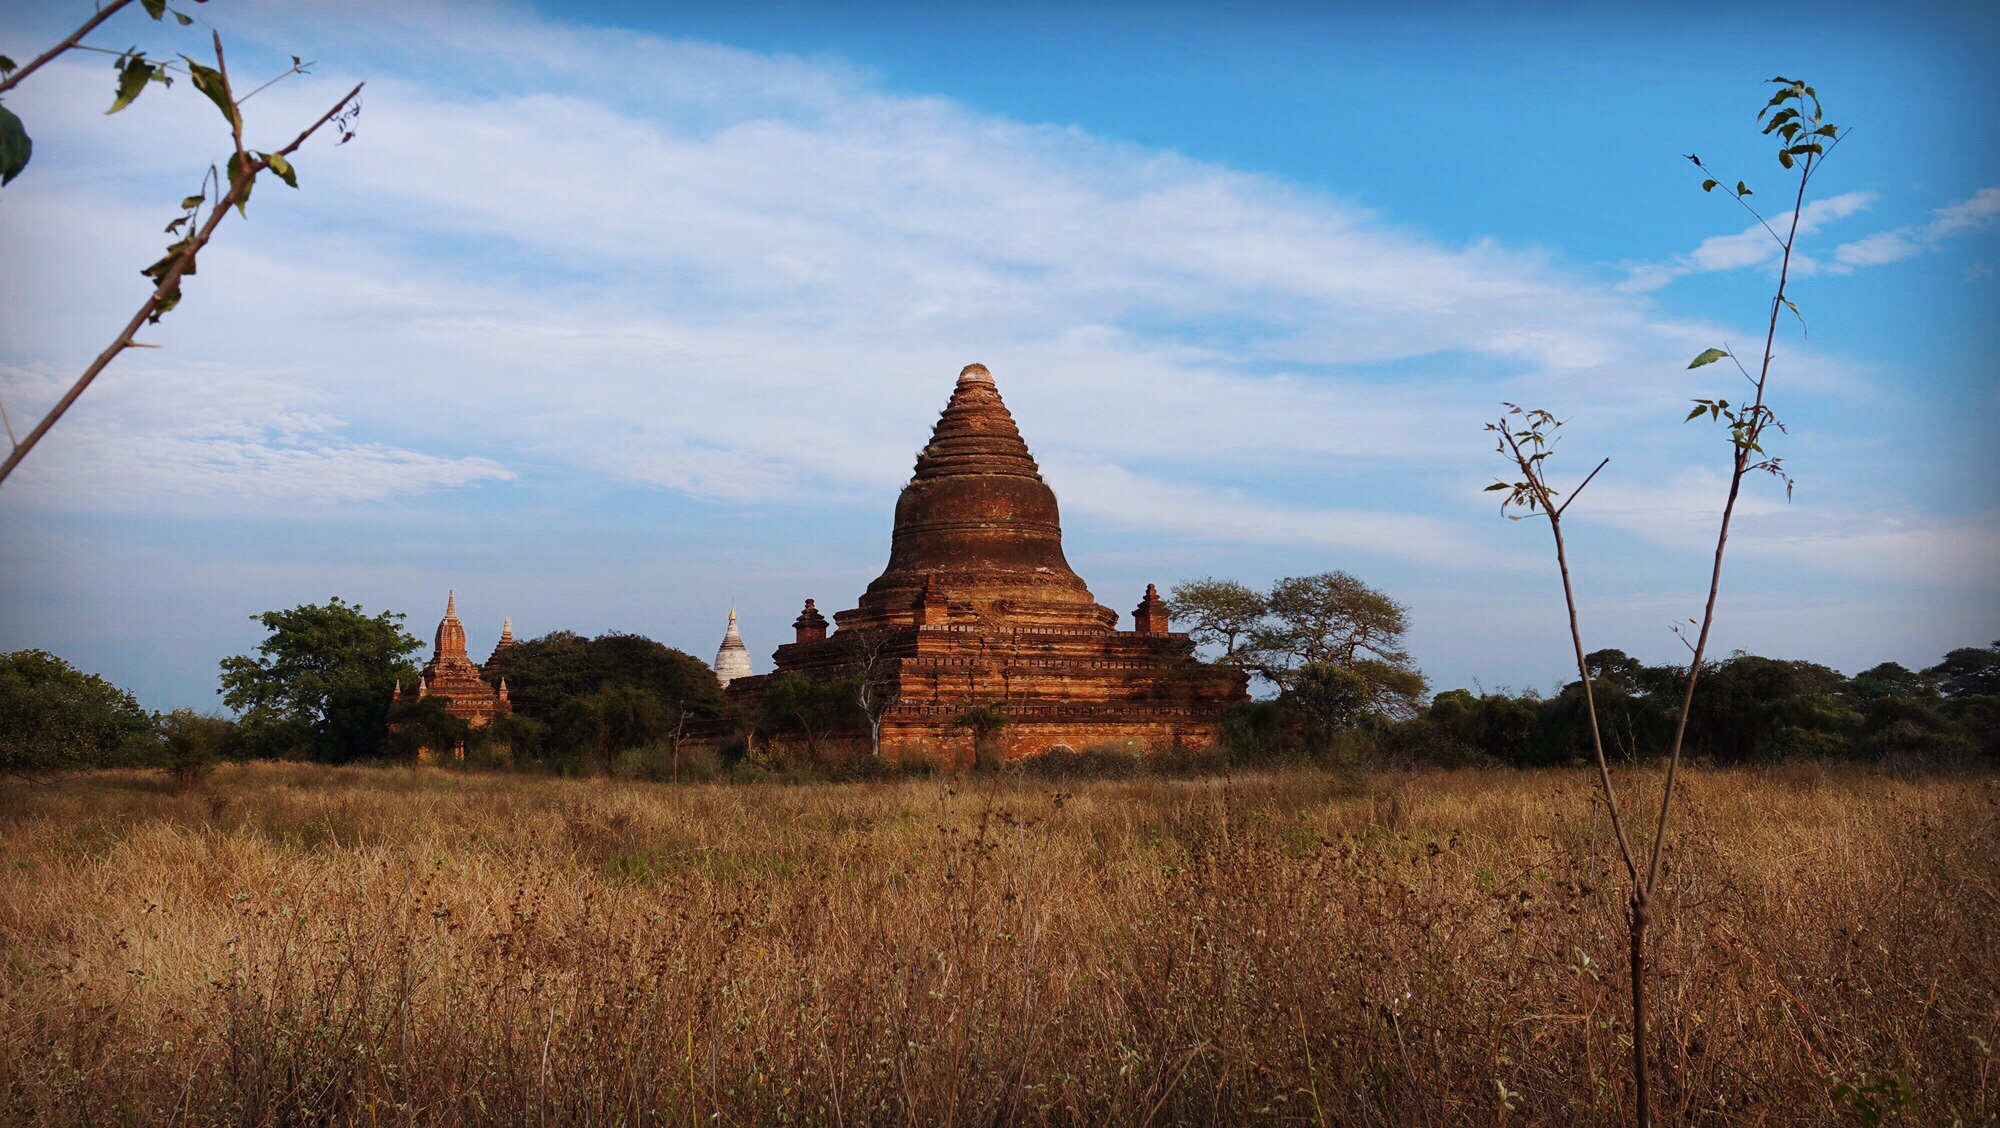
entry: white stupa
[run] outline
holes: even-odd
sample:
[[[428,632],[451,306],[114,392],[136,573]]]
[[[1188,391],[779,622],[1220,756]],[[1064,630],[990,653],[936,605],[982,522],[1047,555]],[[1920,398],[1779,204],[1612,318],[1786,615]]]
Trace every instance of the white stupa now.
[[[737,678],[751,676],[753,672],[749,653],[738,632],[736,611],[732,606],[725,635],[714,662],[714,669],[720,683],[724,687]]]

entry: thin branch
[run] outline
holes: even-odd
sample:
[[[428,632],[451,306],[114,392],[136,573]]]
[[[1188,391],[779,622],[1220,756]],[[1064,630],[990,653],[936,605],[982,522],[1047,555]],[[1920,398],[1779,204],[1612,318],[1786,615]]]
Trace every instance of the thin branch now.
[[[1609,458],[1605,457],[1598,465],[1575,489],[1571,491],[1568,499],[1554,511],[1554,516],[1559,518],[1570,503],[1574,501],[1582,491],[1609,462]]]
[[[1577,666],[1584,693],[1596,763],[1600,774],[1600,782],[1621,856],[1633,885],[1635,898],[1639,896],[1640,880],[1637,863],[1619,809],[1618,797],[1609,773],[1594,698],[1594,692],[1580,630],[1580,621],[1560,523],[1562,509],[1552,505],[1549,493],[1536,466],[1521,450],[1515,436],[1503,418],[1498,429],[1513,458],[1520,467],[1548,517],[1556,549]],[[1607,457],[1585,480],[1584,486],[1609,462]]]
[[[241,105],[278,82],[295,74],[302,74],[307,73],[306,68],[315,65],[315,61],[308,61],[301,63],[295,61],[292,67],[257,87],[237,100],[237,105]]]
[[[229,190],[213,205],[208,219],[160,279],[156,287],[115,340],[93,362],[24,440],[15,446],[0,467],[0,483],[4,481],[28,453],[112,360],[135,344],[133,337],[168,297],[177,292],[179,280],[193,264],[196,254],[207,245],[214,231],[257,174],[269,166],[262,158],[239,165],[243,175],[232,181]],[[277,155],[289,156],[358,96],[365,83],[358,85],[284,148],[277,151]]]
[[[78,46],[81,39],[110,17],[128,5],[132,0],[114,0],[109,5],[99,11],[67,38],[0,82],[0,95],[5,93],[41,67],[66,51]]]
[[[1732,190],[1729,195],[1752,215],[1781,246],[1785,246],[1785,240],[1779,237],[1776,232],[1756,208],[1748,202],[1744,195],[1736,193]],[[1717,181],[1717,186],[1721,186],[1721,178],[1699,161],[1693,161],[1697,168],[1704,172],[1708,178]]]

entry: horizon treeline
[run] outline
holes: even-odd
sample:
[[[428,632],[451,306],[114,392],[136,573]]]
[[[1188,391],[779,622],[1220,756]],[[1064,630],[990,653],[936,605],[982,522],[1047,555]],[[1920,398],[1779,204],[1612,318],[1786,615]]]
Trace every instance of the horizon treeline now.
[[[287,759],[329,762],[412,758],[417,743],[465,740],[470,764],[557,772],[683,779],[678,737],[687,721],[724,715],[727,705],[706,663],[638,634],[584,636],[561,630],[517,644],[504,669],[519,712],[473,731],[428,699],[398,715],[406,732],[391,737],[387,697],[396,680],[416,673],[406,656],[420,644],[401,632],[394,612],[371,617],[337,601],[275,614],[274,641],[307,610],[336,614],[310,616],[321,646],[361,640],[345,667],[305,661],[296,647],[278,646],[285,659],[261,666],[276,682],[249,693],[253,660],[239,655],[222,663],[233,720],[182,709],[151,714],[127,691],[39,649],[0,655],[0,772],[27,774],[111,766],[161,766],[186,786],[218,760]],[[1959,647],[1920,671],[1886,661],[1850,677],[1822,664],[1739,653],[1704,666],[1686,736],[1689,755],[1722,766],[1814,759],[2000,765],[2000,640],[1988,647]],[[1571,682],[1553,693],[1448,689],[1411,711],[1334,714],[1313,707],[1309,685],[1227,709],[1217,746],[1141,755],[1132,748],[1084,749],[1026,769],[1043,773],[1167,771],[1296,762],[1362,766],[1563,766],[1590,755],[1580,684]],[[1609,753],[1616,762],[1641,763],[1667,748],[1686,669],[1644,664],[1618,649],[1588,655]],[[704,754],[684,778],[711,778],[735,765]],[[316,673],[303,690],[272,670],[287,661]],[[809,775],[827,765],[799,764],[793,774]]]

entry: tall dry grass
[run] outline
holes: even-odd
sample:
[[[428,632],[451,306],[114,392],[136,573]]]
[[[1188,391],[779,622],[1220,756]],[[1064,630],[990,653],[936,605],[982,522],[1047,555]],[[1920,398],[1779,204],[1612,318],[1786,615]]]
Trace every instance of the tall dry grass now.
[[[62,1124],[1297,1122],[1358,1124],[1617,1123],[1628,1101],[1617,872],[1587,776],[1559,771],[1338,778],[1317,774],[1062,784],[970,777],[861,785],[669,787],[411,770],[231,767],[188,797],[140,775],[105,774],[0,794],[0,1118]],[[1911,778],[1797,770],[1693,774],[1671,852],[1658,945],[1662,1115],[1683,1122],[1839,1123],[1865,1101],[1893,1109],[1906,1077],[1910,1123],[1993,1123],[2000,1016],[2000,789],[1991,778]],[[1621,781],[1643,803],[1646,780]]]

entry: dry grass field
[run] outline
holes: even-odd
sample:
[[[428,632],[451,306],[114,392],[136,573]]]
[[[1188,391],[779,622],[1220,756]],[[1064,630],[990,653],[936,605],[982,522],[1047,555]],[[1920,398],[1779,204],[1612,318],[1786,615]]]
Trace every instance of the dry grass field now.
[[[55,1124],[1274,1123],[1421,1125],[1623,1122],[1627,1103],[1619,882],[1586,774],[1561,772],[1335,776],[1317,773],[1062,784],[977,776],[845,785],[667,786],[412,770],[226,767],[196,793],[175,797],[156,778],[118,772],[0,790],[0,1120]],[[1912,1124],[1993,1124],[2000,1100],[2000,785],[1987,776],[1914,778],[1804,768],[1691,775],[1677,825],[1658,957],[1663,1119],[1691,1123],[1859,1123],[1872,1106]]]

